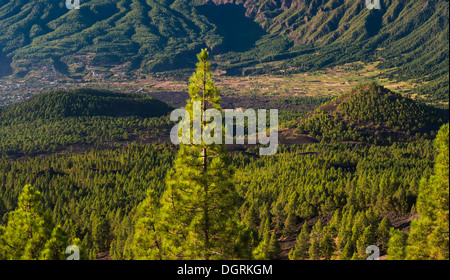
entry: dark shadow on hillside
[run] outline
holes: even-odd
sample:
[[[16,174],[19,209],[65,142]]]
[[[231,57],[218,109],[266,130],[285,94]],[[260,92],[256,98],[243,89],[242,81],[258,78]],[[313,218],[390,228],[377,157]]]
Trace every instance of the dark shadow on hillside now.
[[[198,12],[203,15],[212,23],[217,27],[217,34],[223,37],[224,42],[220,47],[219,51],[228,52],[230,51],[241,52],[247,51],[254,47],[256,41],[258,41],[262,36],[267,34],[262,28],[262,27],[251,19],[245,16],[245,9],[242,5],[226,4],[217,6],[210,3],[208,4],[197,7]]]
[[[365,22],[365,27],[368,37],[376,36],[383,26],[383,12],[380,10],[371,10],[368,16],[366,17]]]
[[[0,77],[12,75],[13,74],[13,70],[11,66],[12,60],[4,55],[0,53]]]

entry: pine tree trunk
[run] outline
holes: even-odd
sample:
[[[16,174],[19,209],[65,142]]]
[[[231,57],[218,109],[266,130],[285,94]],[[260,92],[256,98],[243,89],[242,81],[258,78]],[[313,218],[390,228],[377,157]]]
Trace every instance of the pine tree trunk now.
[[[209,226],[208,193],[208,186],[205,179],[203,187],[205,192],[204,211],[204,226],[205,246],[208,251],[209,249]],[[204,131],[207,121],[203,120],[203,116],[206,110],[206,98],[205,94],[206,90],[206,69],[204,69],[203,78],[203,92],[202,96],[203,100],[202,105],[202,132]],[[203,148],[202,155],[203,159],[202,166],[203,175],[206,175],[207,169],[207,153],[206,144],[202,142]],[[209,261],[209,253],[207,250],[206,254],[205,259]]]

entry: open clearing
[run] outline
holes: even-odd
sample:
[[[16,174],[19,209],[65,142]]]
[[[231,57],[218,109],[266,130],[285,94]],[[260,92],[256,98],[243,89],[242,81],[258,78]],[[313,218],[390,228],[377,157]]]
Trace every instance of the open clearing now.
[[[241,107],[254,108],[259,107],[261,99],[273,100],[278,98],[295,97],[293,98],[312,97],[316,98],[327,97],[335,97],[362,83],[375,82],[399,93],[407,95],[412,98],[422,98],[410,92],[421,84],[415,81],[399,81],[383,78],[383,74],[390,71],[377,69],[377,63],[365,64],[360,62],[356,62],[321,70],[290,74],[283,70],[279,74],[251,76],[229,76],[223,71],[215,71],[216,85],[220,88],[224,101],[228,99],[237,99],[245,104]],[[28,81],[24,79],[3,83],[0,79],[0,99],[6,104],[24,100],[40,93],[58,89],[64,90],[85,87],[127,92],[149,93],[166,102],[177,98],[181,95],[171,96],[175,93],[187,93],[189,76],[176,78],[153,75],[142,75],[138,78],[134,77],[116,76],[106,79],[99,75],[87,77],[78,81],[65,79],[54,76],[39,80],[38,78]],[[176,106],[181,103],[177,101],[171,104]]]

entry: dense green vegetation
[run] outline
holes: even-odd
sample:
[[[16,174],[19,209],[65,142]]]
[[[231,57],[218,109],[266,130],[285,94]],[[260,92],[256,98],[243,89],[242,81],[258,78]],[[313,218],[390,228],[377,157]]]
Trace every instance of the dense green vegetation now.
[[[120,71],[130,74],[135,71],[149,73],[192,68],[194,53],[206,46],[217,54],[214,63],[229,74],[258,74],[292,68],[292,72],[316,69],[358,61],[369,62],[380,61],[379,67],[385,77],[402,81],[412,79],[425,83],[414,91],[435,100],[446,100],[448,96],[448,69],[449,65],[448,48],[448,1],[442,0],[413,1],[395,0],[384,0],[382,10],[368,10],[362,1],[323,0],[265,1],[178,0],[174,1],[156,0],[84,0],[79,10],[66,10],[63,1],[14,0],[0,2],[0,55],[13,59],[11,65],[16,76],[24,76],[32,69],[53,74],[53,70],[70,77],[79,77],[88,75],[92,66],[120,66]],[[277,66],[265,64],[272,61],[281,61]],[[111,77],[114,73],[107,73],[104,77]]]
[[[134,138],[144,140],[148,137],[158,137],[169,123],[167,115],[171,108],[167,104],[144,95],[134,94],[123,94],[106,91],[87,89],[79,89],[67,92],[55,91],[39,95],[26,102],[9,106],[0,111],[0,133],[2,141],[0,143],[0,153],[12,155],[19,153],[28,154],[39,152],[50,152],[63,149],[73,145],[99,145],[108,141],[126,141]]]
[[[297,237],[298,242],[289,255],[291,259],[362,259],[366,257],[364,248],[373,244],[378,245],[384,253],[389,247],[389,233],[392,227],[388,218],[390,213],[407,214],[417,211],[417,198],[420,194],[421,180],[432,175],[436,154],[431,140],[418,139],[404,143],[398,142],[384,146],[361,144],[319,144],[280,146],[277,155],[258,157],[258,147],[251,147],[243,153],[235,154],[228,166],[234,170],[227,185],[231,184],[236,188],[237,196],[235,218],[242,233],[238,244],[246,244],[238,255],[242,258],[270,259],[280,257],[280,237]],[[167,173],[173,165],[175,147],[167,144],[158,145],[154,144],[132,145],[116,149],[92,150],[79,154],[70,153],[12,160],[4,158],[0,161],[0,211],[6,232],[15,232],[7,226],[9,221],[20,206],[19,197],[28,183],[41,193],[42,209],[51,211],[51,224],[61,225],[61,245],[75,240],[83,251],[83,257],[93,259],[101,252],[107,252],[115,259],[146,258],[162,258],[156,251],[147,251],[144,244],[151,244],[151,224],[158,220],[162,205],[158,201],[167,195]],[[186,172],[191,161],[185,162],[178,158],[178,172]],[[182,177],[172,175],[173,184]],[[198,252],[191,251],[193,258],[200,257]],[[34,257],[44,257],[39,249]],[[314,223],[306,227],[301,226],[315,219]],[[16,256],[27,257],[20,252]]]
[[[38,119],[48,120],[49,119],[57,119],[73,117],[88,117],[97,116],[120,117],[134,116],[144,118],[158,117],[167,114],[171,108],[164,103],[144,95],[138,94],[124,94],[107,91],[90,89],[77,89],[69,92],[59,91],[55,91],[38,95],[26,102],[10,106],[1,111],[1,116],[2,124],[10,124],[16,121],[32,121]]]
[[[164,189],[164,181],[165,175],[171,164],[173,154],[167,147],[148,145],[142,146],[132,146],[115,150],[96,151],[92,150],[83,154],[75,154],[63,156],[52,155],[42,158],[36,157],[21,161],[1,161],[1,188],[0,211],[4,223],[10,219],[8,213],[17,208],[19,195],[26,184],[30,184],[37,190],[41,192],[43,209],[52,210],[51,217],[54,222],[60,225],[70,239],[79,238],[87,256],[91,258],[97,258],[96,252],[108,251],[111,240],[119,238],[118,227],[128,221],[123,217],[134,211],[136,206],[146,197],[147,190],[153,190],[159,193]],[[96,226],[108,227],[108,231],[97,231]]]
[[[309,134],[324,142],[335,141],[356,141],[382,144],[421,138],[435,137],[435,133],[440,126],[448,122],[448,111],[429,106],[402,96],[376,84],[365,84],[354,88],[349,92],[322,106],[307,116],[301,119],[297,132]]]
[[[172,167],[166,179],[166,188],[160,197],[151,194],[139,210],[134,235],[128,237],[132,240],[130,249],[133,258],[142,259],[153,259],[216,260],[246,258],[251,257],[247,240],[242,240],[243,228],[239,223],[237,213],[239,197],[233,184],[232,179],[233,170],[224,144],[207,144],[204,138],[199,143],[191,142],[191,144],[182,143]],[[204,48],[199,55],[196,72],[190,77],[189,93],[190,97],[186,109],[190,115],[194,114],[193,102],[200,102],[201,114],[210,108],[220,109],[220,98],[218,88],[214,85],[208,51]],[[202,121],[201,126],[202,132],[210,125],[208,121]],[[195,131],[191,130],[188,139],[193,139]],[[190,127],[193,121],[186,121]],[[224,137],[224,130],[218,137]]]
[[[115,259],[314,259],[367,259],[366,247],[376,245],[391,259],[448,259],[448,113],[401,96],[375,84],[363,84],[300,118],[299,132],[312,131],[322,143],[280,146],[276,155],[261,156],[257,145],[244,148],[222,145],[208,145],[204,142],[175,146],[168,143],[142,143],[162,125],[170,123],[163,116],[171,107],[143,95],[131,95],[85,89],[69,92],[50,92],[23,103],[6,107],[0,110],[3,154],[0,158],[0,259],[65,259],[65,247],[70,244],[79,246],[82,259],[96,259],[105,255]],[[212,107],[219,109],[221,98],[213,80],[208,52],[203,50],[198,56],[197,71],[191,76],[186,109],[192,114],[194,100],[202,102],[202,110]],[[89,147],[87,139],[94,138],[93,143],[109,140],[101,131],[125,131],[134,137],[125,146],[119,143],[122,138],[111,141],[112,146]],[[72,144],[63,152],[19,157],[26,147],[35,153],[52,151],[48,148],[70,142],[74,141],[84,149],[74,153]],[[411,233],[394,224],[396,217],[410,217],[420,216],[411,225]],[[290,110],[283,116],[286,126],[293,126],[291,119],[300,116]],[[291,239],[295,245],[282,249],[281,243]],[[212,125],[206,121],[201,123],[203,129]],[[303,100],[289,100],[303,106]],[[350,138],[359,133],[361,139]]]
[[[382,248],[387,248],[384,235],[379,231],[383,215],[394,211],[400,213],[414,212],[421,179],[432,175],[435,153],[431,141],[424,140],[382,147],[346,144],[323,144],[282,147],[276,156],[256,158],[252,155],[257,148],[250,149],[246,155],[242,154],[233,158],[232,165],[236,171],[233,180],[240,198],[239,219],[249,227],[256,229],[254,237],[257,255],[263,258],[278,257],[268,245],[282,235],[291,236],[297,234],[298,225],[311,218],[333,216],[332,221],[345,218],[347,222],[332,222],[324,227],[314,243],[325,244],[329,238],[339,236],[340,243],[336,243],[328,253],[318,253],[322,257],[361,258],[365,255],[359,255],[364,244],[356,244],[365,231],[376,237],[376,244],[384,244]],[[151,198],[159,197],[164,193],[166,173],[170,168],[174,155],[169,146],[148,145],[142,146],[135,145],[114,150],[93,151],[78,155],[52,156],[15,161],[2,160],[0,164],[0,205],[4,223],[8,221],[7,213],[16,209],[19,195],[24,185],[31,184],[41,191],[44,209],[51,209],[54,223],[60,224],[70,239],[79,238],[87,256],[94,259],[98,252],[109,251],[113,257],[118,259],[135,257],[131,246],[137,221],[143,212],[158,206]],[[311,239],[307,251],[316,252]],[[346,225],[341,230],[337,225]]]
[[[232,165],[236,171],[233,180],[241,200],[240,204],[239,219],[248,225],[256,228],[263,241],[265,232],[276,229],[277,238],[281,236],[289,215],[295,217],[295,228],[306,219],[318,216],[333,215],[336,210],[354,209],[355,212],[372,211],[378,215],[395,211],[406,213],[414,210],[421,178],[431,174],[435,155],[431,141],[424,141],[407,144],[397,144],[387,147],[356,146],[348,144],[314,145],[282,147],[276,156],[255,159],[251,150],[232,159]],[[174,153],[167,147],[148,144],[144,146],[135,145],[114,150],[93,151],[78,155],[37,157],[13,162],[4,160],[0,162],[1,210],[5,224],[8,219],[5,214],[16,209],[18,197],[25,184],[31,184],[42,193],[44,209],[52,209],[53,221],[61,225],[70,238],[79,238],[92,259],[102,250],[110,251],[114,258],[129,258],[133,256],[130,246],[140,212],[151,208],[152,200],[144,200],[148,193],[157,198],[164,192],[166,174],[171,166]],[[108,246],[98,247],[94,241],[95,225],[105,220],[109,229],[107,236],[97,236],[99,240],[105,241]],[[140,201],[146,205],[141,211],[137,211]]]
[[[405,252],[406,259],[411,259],[415,260],[424,259],[449,259],[449,241],[448,237],[449,219],[449,125],[447,124],[441,128],[435,141],[435,146],[439,154],[436,159],[433,175],[428,179],[424,178],[420,185],[417,205],[417,209],[421,216],[417,220],[412,223],[411,231],[406,244],[403,248]]]
[[[48,211],[44,212],[41,200],[41,195],[39,191],[35,191],[33,187],[26,185],[19,197],[18,209],[9,213],[8,218],[8,223],[6,228],[0,226],[0,259],[4,259],[15,260],[15,259],[30,260],[36,259],[59,260],[65,259],[63,250],[68,244],[66,235],[59,225],[54,225],[51,219],[51,213]],[[79,239],[73,239],[72,244],[79,244]]]

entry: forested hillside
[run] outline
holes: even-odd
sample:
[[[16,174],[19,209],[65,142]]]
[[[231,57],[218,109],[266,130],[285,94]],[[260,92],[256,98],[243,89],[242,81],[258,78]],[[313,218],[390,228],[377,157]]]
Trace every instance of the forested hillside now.
[[[0,152],[4,155],[30,154],[34,153],[51,152],[79,145],[100,145],[105,142],[114,141],[140,140],[144,141],[149,137],[156,137],[169,123],[167,116],[172,107],[160,101],[144,95],[134,94],[122,94],[108,91],[88,89],[80,89],[71,91],[57,91],[41,94],[25,102],[4,107],[0,111],[0,133],[1,137]]]
[[[110,258],[115,259],[313,259],[361,260],[368,258],[365,248],[375,244],[388,259],[448,259],[448,237],[443,226],[448,220],[448,113],[406,98],[375,84],[362,84],[300,119],[299,130],[312,130],[321,143],[279,145],[276,155],[260,157],[257,145],[240,147],[201,143],[177,146],[167,143],[146,143],[165,124],[170,124],[164,116],[171,107],[144,95],[125,94],[85,89],[68,92],[50,92],[21,104],[7,106],[0,111],[2,150],[0,161],[0,259],[65,259],[62,251],[69,244],[79,246],[82,259]],[[208,102],[209,106],[220,108],[219,89],[214,85],[208,51],[202,49],[196,71],[190,80],[187,110],[193,110],[193,101]],[[84,149],[73,150],[78,145]]]
[[[392,144],[393,142],[424,138],[434,138],[439,127],[448,122],[448,110],[439,109],[402,96],[376,84],[364,84],[353,89],[349,92],[320,107],[308,115],[300,119],[297,132],[310,135],[323,142],[338,141],[354,141],[378,144]]]
[[[320,144],[286,147],[282,147],[275,157],[255,158],[252,149],[234,158],[231,166],[237,171],[232,180],[241,199],[239,215],[239,221],[256,230],[254,237],[255,247],[274,232],[279,243],[287,237],[295,239],[305,221],[323,220],[323,227],[331,216],[352,215],[345,224],[334,221],[335,235],[339,230],[338,225],[345,225],[343,244],[332,251],[332,258],[352,258],[354,251],[340,254],[348,241],[351,247],[369,224],[363,222],[361,231],[355,227],[355,237],[349,242],[346,236],[351,235],[355,215],[367,215],[372,222],[371,234],[377,235],[385,250],[386,243],[376,231],[383,217],[393,212],[401,214],[414,213],[421,178],[431,175],[435,154],[431,141],[424,140],[407,144],[397,144],[387,147],[372,147],[363,145],[341,144],[324,145]],[[53,221],[61,226],[71,239],[78,238],[89,258],[97,258],[98,253],[109,252],[114,259],[135,258],[136,249],[132,244],[136,224],[151,207],[158,207],[150,197],[159,197],[165,189],[166,172],[171,168],[174,156],[173,147],[148,144],[114,150],[94,151],[71,155],[38,157],[17,161],[0,160],[0,210],[4,224],[8,219],[8,213],[16,209],[19,195],[26,184],[30,184],[41,192],[44,209],[51,209]],[[279,258],[280,252],[273,255],[261,253],[260,258]],[[142,201],[142,210],[136,211]]]
[[[239,0],[118,0],[82,0],[80,10],[68,10],[63,1],[14,0],[0,2],[0,61],[5,63],[0,72],[6,75],[12,72],[18,77],[59,73],[63,77],[79,78],[90,74],[93,67],[115,68],[130,75],[134,73],[150,73],[187,68],[192,69],[194,55],[201,47],[207,47],[217,55],[213,63],[230,74],[240,74],[245,67],[247,73],[264,73],[282,70],[303,71],[322,68],[357,61],[376,62],[386,78],[402,81],[415,80],[423,84],[414,92],[438,100],[445,100],[448,96],[448,34],[449,4],[447,0],[422,0],[416,1],[384,0],[380,10],[368,10],[362,1],[326,0],[295,0],[271,1]],[[274,61],[281,61],[276,64],[265,64]],[[104,77],[110,77],[115,73],[110,73]]]

